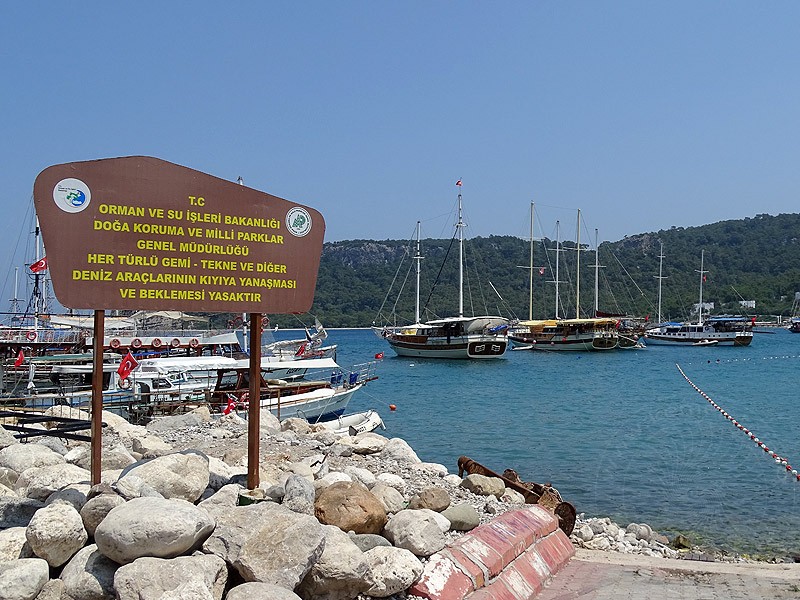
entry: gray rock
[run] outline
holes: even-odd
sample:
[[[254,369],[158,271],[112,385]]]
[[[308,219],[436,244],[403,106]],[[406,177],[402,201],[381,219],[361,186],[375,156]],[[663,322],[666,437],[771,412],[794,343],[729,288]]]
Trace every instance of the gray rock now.
[[[121,442],[111,445],[103,446],[101,456],[101,470],[123,469],[128,466],[136,462],[136,460]],[[80,446],[70,451],[65,457],[68,462],[89,470],[91,469],[91,450],[89,446]]]
[[[38,438],[36,441],[37,444],[47,447],[58,454],[62,456],[67,454],[68,450],[62,441],[58,438],[47,436],[37,436]]]
[[[394,514],[406,508],[406,503],[402,494],[395,488],[382,481],[379,481],[373,485],[370,491],[383,505],[387,513]]]
[[[280,505],[268,502],[243,506],[234,506],[224,511],[214,512],[218,525],[203,545],[203,552],[216,554],[235,568],[246,581],[257,581],[275,583],[292,590],[309,570],[312,564],[322,553],[325,539],[321,525],[312,517],[291,511]]]
[[[72,483],[56,491],[49,495],[45,501],[45,505],[60,503],[68,504],[77,510],[80,511],[87,501],[88,494],[91,488],[89,482]]]
[[[53,504],[38,510],[31,520],[26,530],[26,537],[35,555],[46,560],[51,567],[58,567],[64,564],[83,547],[88,538],[79,514],[71,505],[63,504]]]
[[[41,467],[34,467],[27,469],[21,473],[15,485],[18,492],[22,496],[44,501],[53,493],[66,486],[78,483],[86,483],[88,488],[91,477],[90,472],[75,465],[67,464],[55,464]]]
[[[372,585],[366,592],[367,596],[378,597],[388,597],[407,589],[420,577],[424,569],[423,565],[413,553],[401,548],[378,546],[364,553],[365,559],[370,569]]]
[[[86,503],[80,510],[80,514],[85,528],[88,534],[93,537],[97,527],[112,509],[126,502],[122,497],[114,493],[107,493],[98,495],[90,499]]]
[[[460,485],[466,489],[477,495],[501,497],[505,491],[505,485],[502,479],[495,477],[489,477],[478,474],[469,474],[463,480]]]
[[[135,475],[139,477],[166,498],[177,498],[192,502],[197,501],[208,486],[210,478],[209,463],[207,456],[199,451],[188,450],[163,456],[144,462],[136,463],[125,469],[117,483],[118,487],[129,475]]]
[[[595,534],[593,530],[589,524],[584,524],[576,528],[575,528],[572,535],[576,537],[579,541],[587,542],[593,539]]]
[[[385,460],[395,460],[399,462],[417,463],[421,463],[421,461],[415,452],[407,442],[400,438],[391,438],[384,446],[380,453],[380,457]]]
[[[22,527],[13,527],[6,529],[0,530],[0,562],[33,557],[33,552],[27,541],[26,532],[26,528]]]
[[[302,599],[290,590],[279,586],[268,583],[254,582],[249,582],[237,586],[231,589],[226,596],[226,600],[300,600]]]
[[[65,595],[63,581],[60,579],[51,579],[45,583],[45,584],[35,598],[35,600],[67,600],[70,598]]]
[[[8,429],[7,431],[4,427],[0,426],[0,450],[14,444],[18,444],[18,441]]]
[[[312,566],[297,588],[297,593],[304,598],[312,598],[316,600],[350,600],[370,587],[369,576],[369,567],[365,561],[363,552],[358,548],[346,533],[333,526],[322,526],[325,537],[324,551],[320,557]]]
[[[44,506],[44,502],[28,498],[24,498],[13,496],[0,496],[0,522],[4,528],[15,527],[27,527],[35,512]]]
[[[422,490],[410,499],[408,508],[413,509],[429,509],[438,512],[445,510],[450,504],[450,497],[447,491],[438,487],[429,487]]]
[[[394,488],[402,494],[405,493],[406,483],[402,477],[393,473],[381,473],[376,476],[376,483],[384,483]]]
[[[45,560],[38,558],[24,558],[12,561],[0,562],[0,600],[31,600],[35,598],[49,579],[49,566]]]
[[[164,498],[164,496],[143,479],[137,475],[129,472],[124,478],[119,479],[111,486],[114,491],[126,500],[130,500],[134,498],[147,497]]]
[[[99,552],[95,543],[81,549],[63,568],[60,577],[64,584],[64,591],[69,597],[82,600],[107,600],[115,597],[114,584],[114,576],[119,565]]]
[[[397,513],[390,518],[384,529],[384,535],[395,547],[407,549],[417,556],[428,556],[444,548],[446,542],[444,534],[436,520],[426,511],[406,509]]]
[[[204,554],[197,554],[190,556],[185,556],[169,559],[142,557],[117,569],[114,578],[114,586],[118,600],[158,600],[167,598],[193,600],[209,599],[218,600],[222,599],[228,575],[225,563],[219,556]]]
[[[363,552],[367,551],[378,546],[391,546],[391,543],[385,537],[375,534],[357,534],[350,532],[348,534],[355,545]]]
[[[214,490],[218,490],[230,483],[231,479],[235,473],[233,469],[223,461],[217,458],[208,456],[209,466],[209,481],[208,486]]]
[[[440,514],[450,520],[450,529],[456,531],[469,531],[480,525],[480,516],[476,509],[471,505],[466,503],[450,506]]]
[[[325,544],[325,537],[321,526],[313,517],[293,512],[276,505],[273,511],[280,511],[275,518],[263,523],[242,540],[238,555],[232,564],[245,581],[257,581],[271,583],[293,590],[304,577],[322,554]]]
[[[282,504],[284,507],[299,513],[314,515],[315,490],[313,484],[303,477],[293,474],[287,478],[285,485],[285,493]]]
[[[347,465],[342,469],[342,473],[346,474],[354,481],[358,481],[368,488],[372,488],[376,484],[377,480],[375,475],[367,469],[351,465]]]
[[[226,512],[231,508],[237,506],[239,493],[246,488],[238,484],[228,484],[219,489],[218,491],[197,505],[200,508],[204,509],[215,518],[218,512]]]
[[[132,438],[131,443],[133,452],[140,454],[144,459],[158,457],[172,452],[172,447],[156,435],[148,434],[149,435],[139,436]]]
[[[65,460],[63,456],[42,445],[34,443],[28,443],[24,444],[12,444],[0,450],[0,467],[6,467],[20,474],[27,469],[34,467],[42,467],[52,465],[64,464]]]
[[[184,500],[155,498],[135,498],[111,510],[95,531],[95,541],[102,554],[121,564],[126,564],[144,556],[167,558],[178,556],[201,545],[214,529],[214,521],[207,512]]]

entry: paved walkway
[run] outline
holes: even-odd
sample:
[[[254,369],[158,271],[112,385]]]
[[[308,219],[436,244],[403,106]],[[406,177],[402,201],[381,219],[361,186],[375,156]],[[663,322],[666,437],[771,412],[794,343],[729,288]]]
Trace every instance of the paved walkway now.
[[[738,564],[665,559],[577,549],[576,554],[539,595],[536,600],[643,600],[658,599],[681,600],[800,600],[800,564]]]

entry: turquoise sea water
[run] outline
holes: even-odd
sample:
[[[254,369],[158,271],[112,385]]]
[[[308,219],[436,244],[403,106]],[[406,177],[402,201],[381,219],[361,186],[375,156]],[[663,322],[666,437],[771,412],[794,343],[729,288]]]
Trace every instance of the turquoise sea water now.
[[[508,351],[502,359],[490,361],[421,360],[396,357],[386,343],[367,330],[331,330],[328,342],[339,344],[338,361],[343,366],[372,359],[377,352],[385,352],[377,379],[353,397],[348,412],[377,408],[387,425],[386,436],[403,438],[413,446],[422,460],[441,463],[457,473],[457,458],[463,454],[498,472],[513,467],[524,481],[550,482],[586,516],[608,516],[618,523],[645,522],[665,533],[682,532],[699,544],[729,551],[782,556],[800,552],[800,482],[711,406],[680,376],[676,362],[701,390],[800,471],[800,423],[797,394],[800,365],[800,335],[777,329],[773,334],[757,333],[750,348],[649,346],[646,350],[582,353]]]

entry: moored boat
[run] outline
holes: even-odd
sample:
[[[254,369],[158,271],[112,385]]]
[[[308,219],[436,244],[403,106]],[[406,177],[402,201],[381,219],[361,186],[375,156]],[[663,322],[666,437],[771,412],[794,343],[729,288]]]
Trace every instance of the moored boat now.
[[[606,318],[587,318],[585,319],[555,319],[522,321],[515,325],[509,333],[508,338],[516,347],[527,347],[534,350],[567,351],[610,350],[617,348],[619,339],[617,328],[618,320]]]
[[[416,277],[416,303],[414,324],[402,327],[373,327],[374,332],[387,341],[398,356],[422,358],[469,359],[489,359],[501,357],[507,349],[508,342],[506,334],[509,321],[501,316],[464,316],[463,271],[463,236],[462,197],[459,190],[458,199],[458,216],[456,231],[459,241],[459,315],[420,323],[419,307],[420,255],[420,224],[417,222]],[[460,189],[461,182],[456,183]]]
[[[386,428],[384,423],[377,411],[371,409],[366,411],[357,413],[353,413],[340,416],[335,419],[319,422],[319,424],[336,434],[341,436],[345,435],[354,436],[360,433],[370,432],[380,428],[385,430]]]
[[[712,344],[731,346],[748,346],[752,342],[753,336],[752,326],[755,319],[742,316],[719,316],[703,319],[703,284],[707,273],[704,269],[704,251],[701,251],[701,257],[699,290],[698,317],[697,322],[669,322],[661,323],[645,331],[645,335],[648,345],[708,345]]]

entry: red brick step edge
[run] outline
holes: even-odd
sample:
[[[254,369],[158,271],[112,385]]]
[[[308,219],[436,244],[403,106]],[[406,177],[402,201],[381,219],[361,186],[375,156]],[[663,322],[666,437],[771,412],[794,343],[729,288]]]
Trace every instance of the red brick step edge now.
[[[576,552],[569,539],[559,528],[556,517],[545,509],[537,505],[530,505],[504,514],[490,522],[475,528],[438,553],[431,556],[420,579],[408,590],[410,594],[431,600],[528,600],[534,598]]]

